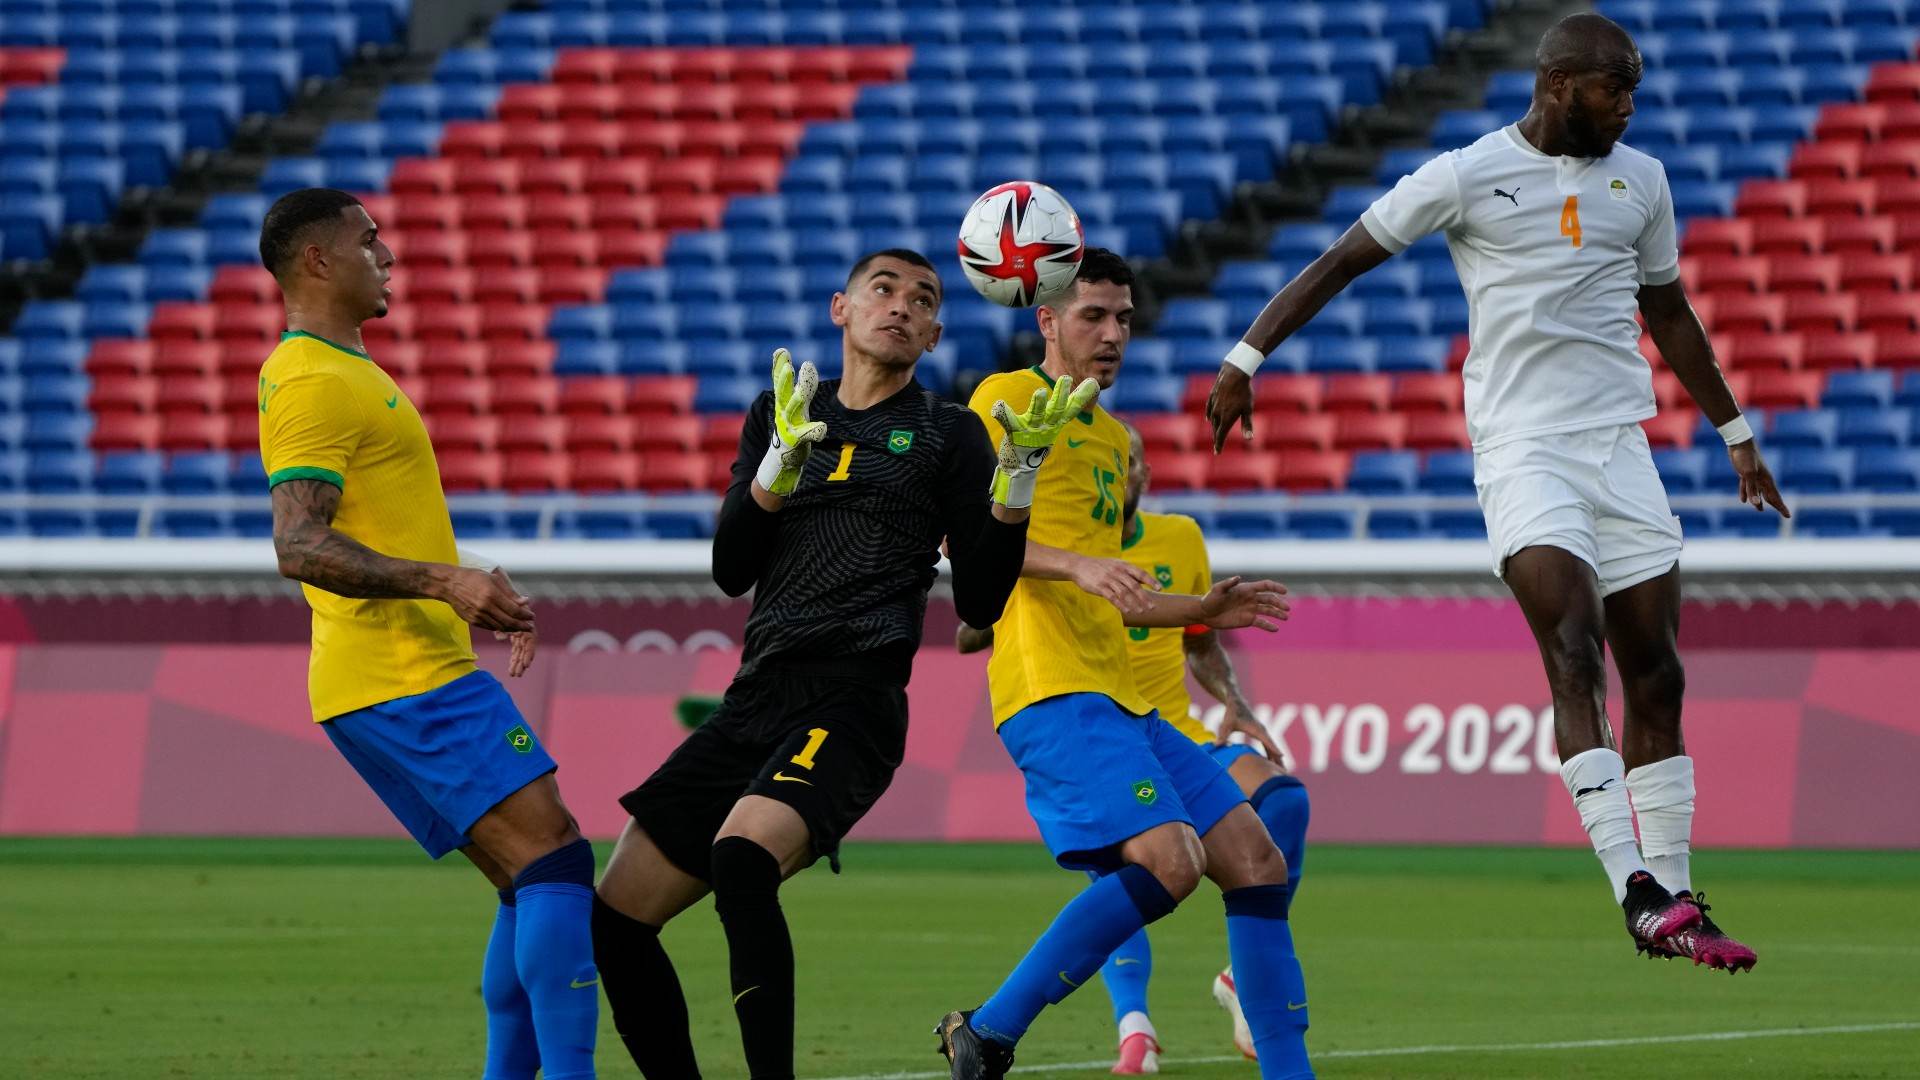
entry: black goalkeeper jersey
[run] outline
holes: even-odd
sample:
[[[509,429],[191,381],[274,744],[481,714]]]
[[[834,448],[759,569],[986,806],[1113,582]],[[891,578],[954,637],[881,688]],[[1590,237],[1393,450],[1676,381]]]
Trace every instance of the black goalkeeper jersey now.
[[[872,408],[852,411],[839,404],[837,379],[822,381],[812,400],[809,418],[827,423],[827,436],[810,453],[797,488],[777,514],[757,505],[749,489],[771,439],[772,391],[762,392],[748,412],[714,540],[713,577],[730,596],[755,589],[739,677],[770,669],[850,674],[905,685],[922,634],[926,604],[943,538],[949,545],[956,608],[965,623],[983,627],[997,621],[1024,563],[1026,524],[1008,525],[992,517],[990,492],[995,456],[982,421],[962,405],[939,398],[914,381]]]

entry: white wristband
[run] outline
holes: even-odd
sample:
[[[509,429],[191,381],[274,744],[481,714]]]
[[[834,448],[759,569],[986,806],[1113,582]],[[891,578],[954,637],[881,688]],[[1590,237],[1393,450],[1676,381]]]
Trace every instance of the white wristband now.
[[[1730,446],[1754,439],[1754,434],[1746,418],[1742,415],[1737,415],[1734,419],[1717,427],[1718,431],[1725,443]]]
[[[1224,358],[1224,363],[1230,364],[1251,377],[1267,357],[1261,351],[1241,340]]]

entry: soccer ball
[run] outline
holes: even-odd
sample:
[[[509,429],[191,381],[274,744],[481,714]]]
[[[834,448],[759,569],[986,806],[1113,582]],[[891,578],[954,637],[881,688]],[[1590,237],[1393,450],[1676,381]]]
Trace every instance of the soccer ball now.
[[[1025,180],[999,184],[981,195],[965,215],[958,236],[958,253],[964,273],[977,292],[990,301],[1008,307],[1026,307],[1073,284],[1084,253],[1084,233],[1077,215],[1062,195],[1047,185]]]

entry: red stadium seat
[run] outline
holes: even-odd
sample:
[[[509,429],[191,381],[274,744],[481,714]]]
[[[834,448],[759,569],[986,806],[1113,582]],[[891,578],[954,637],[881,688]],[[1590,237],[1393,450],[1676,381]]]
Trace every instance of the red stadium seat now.
[[[394,215],[385,225],[389,230],[432,230],[450,226],[457,222],[462,201],[447,194],[428,194],[410,192],[396,197]]]
[[[551,305],[578,305],[599,304],[604,300],[606,275],[596,268],[570,267],[549,267],[538,270],[538,290],[536,298],[540,303]]]
[[[1711,294],[1754,292],[1766,291],[1769,262],[1764,257],[1700,256],[1682,260],[1681,270],[1689,291]]]
[[[799,89],[791,84],[770,82],[753,84],[739,87],[736,95],[734,116],[741,121],[788,120],[793,118],[800,95]]]
[[[1291,491],[1332,491],[1344,488],[1351,465],[1350,454],[1335,452],[1286,452],[1277,457],[1276,482],[1279,487]]]
[[[1910,102],[1920,99],[1920,63],[1882,63],[1872,66],[1865,88],[1866,101],[1873,103]]]
[[[1920,138],[1920,102],[1896,102],[1883,106],[1886,110],[1885,119],[1880,132],[1880,139],[1887,141],[1895,141]]]
[[[1815,126],[1815,138],[1820,141],[1838,141],[1867,142],[1878,138],[1887,118],[1887,106],[1876,104],[1837,103],[1825,106]]]
[[[665,124],[674,121],[674,111],[680,99],[679,90],[670,84],[625,84],[620,87],[620,97],[615,114],[615,120],[628,125]]]
[[[1865,180],[1816,179],[1807,182],[1805,213],[1812,216],[1845,217],[1874,214],[1877,203],[1878,182]]]
[[[1857,255],[1841,261],[1839,284],[1843,290],[1861,293],[1894,292],[1907,292],[1914,288],[1912,259],[1901,255]]]
[[[1398,450],[1404,445],[1409,419],[1404,415],[1393,413],[1378,414],[1349,412],[1340,415],[1334,445],[1334,449],[1344,451],[1369,450]]]
[[[543,121],[505,123],[498,149],[498,156],[503,159],[522,162],[560,157],[562,130],[558,125]]]
[[[569,127],[582,122],[592,123],[611,122],[617,117],[623,102],[628,95],[625,89],[612,85],[574,88],[562,96],[556,115],[558,121]]]
[[[97,378],[112,376],[146,376],[154,370],[156,347],[150,339],[95,339],[85,362],[86,371]]]
[[[1465,361],[1471,351],[1471,340],[1468,334],[1460,333],[1454,335],[1451,341],[1447,362],[1447,367],[1450,372],[1458,373],[1463,371]]]
[[[583,195],[587,163],[579,160],[559,159],[524,163],[520,170],[518,191],[530,197]],[[536,197],[530,208],[530,213],[540,210],[540,199]]]
[[[370,348],[390,342],[414,340],[417,311],[412,307],[391,307],[387,316],[363,324],[362,333],[364,341]]]
[[[1779,330],[1784,326],[1786,301],[1784,297],[1766,294],[1724,293],[1714,296],[1709,327],[1716,332],[1731,332],[1753,329]]]
[[[502,488],[503,462],[498,454],[480,451],[456,451],[437,455],[440,468],[443,489],[449,493],[495,490]]]
[[[540,284],[540,272],[531,268],[492,269],[472,274],[474,285],[471,300],[482,305],[509,305],[528,304],[537,300]]]
[[[726,201],[725,196],[687,194],[674,197],[662,197],[657,204],[657,224],[661,230],[707,230],[719,228]]]
[[[493,382],[492,401],[493,411],[497,414],[529,413],[550,414],[558,412],[558,387],[554,378],[517,376],[496,378]]]
[[[440,230],[417,230],[385,238],[394,251],[402,269],[398,271],[403,273],[417,267],[437,266],[451,268],[468,264],[467,243],[465,234]]]
[[[701,194],[713,191],[717,164],[710,158],[679,158],[659,163],[652,170],[652,189],[662,195]]]
[[[733,481],[734,454],[729,453],[721,455],[708,454],[701,457],[702,465],[698,467],[704,473],[706,490],[719,494],[723,494],[730,489]]]
[[[777,47],[736,50],[733,75],[736,84],[753,85],[764,83],[785,83],[791,81],[796,51],[808,51]]]
[[[1789,176],[1795,179],[1814,179],[1825,178],[1850,179],[1859,175],[1862,157],[1862,145],[1854,142],[1816,142],[1802,144],[1795,149],[1789,164]]]
[[[1668,368],[1661,366],[1655,368],[1652,373],[1652,389],[1656,404],[1660,411],[1665,412],[1682,406],[1689,400],[1676,375]]]
[[[0,51],[0,85],[42,85],[57,82],[66,57],[66,49],[54,47],[10,48]]]
[[[784,159],[794,156],[805,131],[805,124],[797,121],[749,121],[741,124],[738,151],[742,157],[772,157]]]
[[[1862,368],[1874,365],[1876,341],[1871,333],[1816,333],[1805,335],[1802,362],[1803,368],[1819,370],[1837,370]]]
[[[783,169],[783,162],[770,158],[736,158],[723,161],[714,174],[714,190],[723,195],[751,195],[768,193],[777,189]]]
[[[258,427],[259,380],[257,375],[225,375],[220,377],[220,411],[236,419],[242,418]]]
[[[729,48],[689,48],[669,51],[671,64],[670,77],[672,81],[683,83],[710,83],[731,82],[736,65],[735,53],[747,51]]]
[[[868,46],[855,49],[849,59],[847,69],[848,78],[855,82],[890,82],[904,79],[912,62],[913,52],[912,46]]]
[[[518,195],[485,194],[469,196],[458,200],[452,200],[457,208],[461,227],[469,231],[522,230],[528,227],[528,210],[524,198]]]
[[[670,117],[692,125],[723,122],[731,118],[734,112],[736,92],[732,86],[723,84],[675,84],[676,94]]]
[[[454,193],[463,196],[492,193],[506,194],[520,190],[520,176],[524,162],[513,160],[489,160],[476,158],[460,162],[454,178]]]
[[[642,231],[658,228],[658,202],[652,195],[608,195],[592,199],[588,227],[594,231]]]
[[[648,162],[629,158],[614,160],[585,162],[583,178],[583,191],[597,202],[600,198],[643,195],[651,189],[651,167]]]
[[[850,116],[860,88],[855,84],[805,84],[795,80],[802,90],[794,105],[794,119],[808,122],[840,120]]]
[[[1833,256],[1776,256],[1771,261],[1768,275],[1770,290],[1777,294],[1805,291],[1835,292],[1839,289],[1840,260]]]
[[[454,304],[422,305],[415,310],[415,340],[430,345],[458,342],[478,341],[480,337],[479,326],[480,310],[474,306]]]
[[[1753,375],[1747,392],[1736,396],[1744,403],[1755,407],[1797,409],[1812,408],[1816,406],[1824,389],[1825,377],[1822,372],[1760,372]]]
[[[559,452],[565,447],[567,422],[563,417],[532,414],[518,414],[502,418],[498,444],[501,450],[510,453],[522,451]]]
[[[1361,411],[1384,412],[1388,410],[1392,391],[1391,376],[1375,374],[1341,374],[1327,376],[1320,408],[1325,411]]]
[[[1169,452],[1153,458],[1152,489],[1161,492],[1178,492],[1200,490],[1206,488],[1213,456],[1210,446],[1205,449],[1189,452]],[[1243,451],[1235,450],[1229,452],[1237,454]]]
[[[491,452],[497,448],[503,424],[500,418],[489,415],[485,416],[453,413],[427,413],[424,418],[430,438],[445,467],[445,455],[451,452]]]
[[[1696,422],[1694,414],[1689,411],[1682,410],[1671,412],[1663,411],[1654,417],[1642,422],[1649,444],[1653,449],[1682,448],[1690,447],[1693,428]]]
[[[396,162],[389,180],[389,190],[396,195],[448,195],[454,190],[455,162],[437,158],[405,158]]]
[[[1797,333],[1779,333],[1767,331],[1743,331],[1728,335],[1716,335],[1713,344],[1724,368],[1733,371],[1795,370],[1802,366],[1804,351],[1802,336]],[[1723,341],[1727,347],[1722,350]]]
[[[1817,218],[1764,218],[1750,223],[1752,230],[1751,254],[1766,256],[1784,254],[1814,254],[1822,251],[1827,229],[1825,220]]]
[[[418,343],[410,342],[403,343],[395,342],[382,347],[376,361],[378,365],[396,379],[420,375],[422,362],[422,350]]]
[[[218,344],[201,342],[155,342],[152,354],[152,372],[163,377],[184,375],[190,377],[214,374],[223,370],[224,347]],[[246,350],[248,368],[256,372],[267,356],[267,352],[249,345]]]
[[[1870,182],[1874,191],[1875,206],[1878,213],[1894,217],[1907,217],[1920,214],[1920,181],[1912,178],[1882,177]]]
[[[588,493],[627,492],[640,489],[642,485],[642,467],[640,459],[630,452],[593,450],[573,455],[571,465],[570,476],[572,490]]]
[[[1699,218],[1689,221],[1685,228],[1681,248],[1683,253],[1689,255],[1717,254],[1738,256],[1748,254],[1752,246],[1754,222],[1738,219]]]
[[[1875,361],[1877,367],[1904,369],[1920,368],[1920,332],[1910,331],[1882,331],[1875,334]]]
[[[589,92],[588,87],[563,87],[547,83],[520,83],[505,86],[497,101],[495,111],[498,120],[503,123],[523,123],[547,121],[557,119],[564,96]]]
[[[630,266],[659,266],[663,261],[668,235],[662,231],[615,231],[598,234],[599,261],[601,266],[611,268]]]
[[[542,197],[529,199],[524,227],[535,229],[584,229],[589,227],[595,209],[594,200],[584,195],[562,195],[550,194]]]
[[[1902,139],[1897,141],[1885,141],[1868,144],[1862,152],[1860,175],[1866,178],[1908,178],[1920,176],[1920,140]]]
[[[410,305],[432,303],[466,303],[474,300],[474,277],[468,268],[423,267],[419,268],[398,268],[391,280],[398,298],[404,298]]]
[[[479,307],[479,337],[489,345],[511,342],[528,342],[545,340],[550,313],[544,305],[531,303],[521,304],[495,304]]]
[[[613,70],[613,80],[626,88],[671,82],[676,63],[675,56],[678,50],[646,48],[617,49]]]
[[[576,376],[564,380],[561,387],[559,403],[560,411],[566,415],[616,415],[625,412],[628,396],[628,380],[619,376]]]
[[[629,387],[627,406],[629,412],[638,415],[671,414],[687,414],[693,412],[693,401],[696,390],[696,380],[689,376],[644,376],[633,379]]]
[[[1409,415],[1405,444],[1406,449],[1431,451],[1436,450],[1462,450],[1470,448],[1464,415],[1426,413]]]
[[[213,365],[213,369],[222,375],[246,374],[257,377],[267,354],[249,342],[223,345],[183,346],[165,351],[170,354],[184,351],[191,353],[201,349],[199,362]]]
[[[1279,487],[1279,463],[1277,455],[1268,452],[1232,449],[1211,459],[1207,487],[1220,491],[1273,490]]]
[[[1257,429],[1259,415],[1269,411],[1284,412],[1317,412],[1321,410],[1325,387],[1320,377],[1282,373],[1256,378],[1253,383]],[[1202,409],[1215,375],[1196,375],[1189,387],[1189,396],[1195,383],[1200,387],[1199,402]]]
[[[484,345],[476,341],[461,342],[440,342],[428,347],[417,347],[419,360],[416,372],[432,380],[451,378],[458,379],[482,379],[488,372],[487,351]],[[387,352],[383,349],[382,360],[386,360]]]
[[[1159,453],[1183,453],[1210,447],[1210,436],[1204,418],[1187,412],[1162,414],[1142,414],[1131,418],[1150,456]]]
[[[559,49],[549,76],[554,83],[570,86],[578,86],[612,82],[621,55],[633,50],[606,48],[575,48]]]
[[[1338,422],[1336,416],[1322,413],[1299,415],[1277,414],[1262,424],[1258,417],[1255,424],[1255,450],[1327,450],[1333,448]]]
[[[554,144],[555,152],[561,159],[597,160],[615,158],[622,153],[624,142],[624,125],[611,120],[587,119],[574,119],[563,125]]]
[[[215,311],[211,306],[197,302],[169,301],[154,305],[147,332],[152,340],[162,343],[212,340],[215,335],[214,319]]]
[[[788,75],[795,84],[838,84],[847,82],[852,61],[851,50],[840,47],[794,49]],[[809,93],[815,92],[815,86],[806,86]]]
[[[218,377],[208,376],[197,378],[168,378],[160,382],[155,402],[157,408],[163,415],[177,413],[218,413],[223,411],[224,387]]]
[[[1774,217],[1804,217],[1807,196],[1806,187],[1802,182],[1791,180],[1753,180],[1745,182],[1736,198],[1735,213],[1742,218],[1755,219]]]
[[[209,299],[216,304],[242,303],[280,305],[281,294],[271,275],[263,266],[225,265],[216,271],[210,283]]]
[[[223,343],[258,343],[264,356],[278,340],[285,327],[285,313],[282,304],[247,303],[236,305],[224,305],[214,308],[214,337]]]
[[[645,421],[630,416],[576,415],[565,420],[566,449],[576,454],[591,451],[628,451],[638,448],[681,449],[696,452],[700,424],[695,417],[656,418]],[[642,447],[641,440],[657,431],[670,435],[677,424],[691,424],[691,435],[683,445],[677,442],[653,447]]]
[[[1399,376],[1394,383],[1390,404],[1393,411],[1410,413],[1426,411],[1445,412],[1459,412],[1463,409],[1464,385],[1461,379],[1450,374],[1438,373],[1412,373]]]
[[[1785,328],[1790,331],[1821,331],[1840,332],[1853,328],[1857,312],[1857,300],[1851,295],[1802,292],[1786,294],[1787,306]]]
[[[175,412],[162,415],[157,449],[173,452],[216,450],[226,449],[229,444],[229,420],[219,413]],[[240,424],[234,426],[243,429],[251,426],[255,428],[253,437],[257,440],[257,425]]]
[[[547,379],[552,375],[557,346],[550,340],[522,341],[489,343],[485,350],[489,374],[495,378],[529,377]]]
[[[505,133],[505,123],[491,121],[454,121],[446,124],[438,151],[443,158],[455,161],[501,158]]]
[[[570,471],[570,459],[566,454],[558,452],[510,452],[505,455],[502,483],[507,490],[517,492],[552,492],[565,490],[569,487]]]
[[[491,385],[487,380],[456,376],[430,376],[427,381],[422,409],[429,414],[460,413],[480,415],[495,411],[492,407]],[[416,405],[422,399],[415,397]]]
[[[158,381],[149,375],[117,372],[110,374],[94,374],[90,391],[87,398],[87,408],[98,417],[108,413],[126,413],[145,414],[157,411]]]
[[[532,265],[541,270],[560,268],[580,268],[598,266],[601,260],[598,236],[594,232],[550,228],[537,231],[529,236],[529,252]]]
[[[1638,339],[1637,344],[1638,350],[1642,356],[1651,366],[1658,367],[1662,362],[1662,357],[1657,346],[1650,333],[1643,330]]]
[[[1856,329],[1876,332],[1920,330],[1920,296],[1913,293],[1872,292],[1858,296],[1858,312],[1855,324]]]
[[[467,239],[467,263],[478,270],[490,270],[501,267],[527,267],[533,264],[533,238],[525,232],[488,231],[469,233]]]
[[[723,455],[730,459],[738,452],[738,447],[745,419],[742,414],[712,414],[701,418],[700,449],[708,455]]]
[[[93,448],[102,451],[141,451],[157,449],[160,444],[161,420],[157,415],[118,411],[98,415],[90,441]]]
[[[697,491],[709,489],[712,479],[708,458],[703,455],[696,455],[678,451],[656,451],[640,455],[641,466],[640,485],[648,491]]]
[[[1867,218],[1829,218],[1823,220],[1823,249],[1826,253],[1840,255],[1865,254],[1888,254],[1895,250],[1895,221],[1882,217]]]

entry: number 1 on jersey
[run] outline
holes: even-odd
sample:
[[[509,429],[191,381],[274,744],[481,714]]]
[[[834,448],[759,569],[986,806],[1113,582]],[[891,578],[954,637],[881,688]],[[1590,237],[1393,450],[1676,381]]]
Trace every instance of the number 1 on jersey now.
[[[844,481],[850,478],[850,467],[856,444],[852,442],[844,442],[841,448],[840,455],[835,470],[825,479],[829,481]]]
[[[804,769],[812,770],[815,765],[814,757],[830,733],[827,729],[815,728],[808,732],[809,738],[800,752],[791,758],[790,762]]]
[[[1578,248],[1582,246],[1582,232],[1579,214],[1577,195],[1571,195],[1566,198],[1560,220],[1560,234],[1570,238],[1571,246]]]

